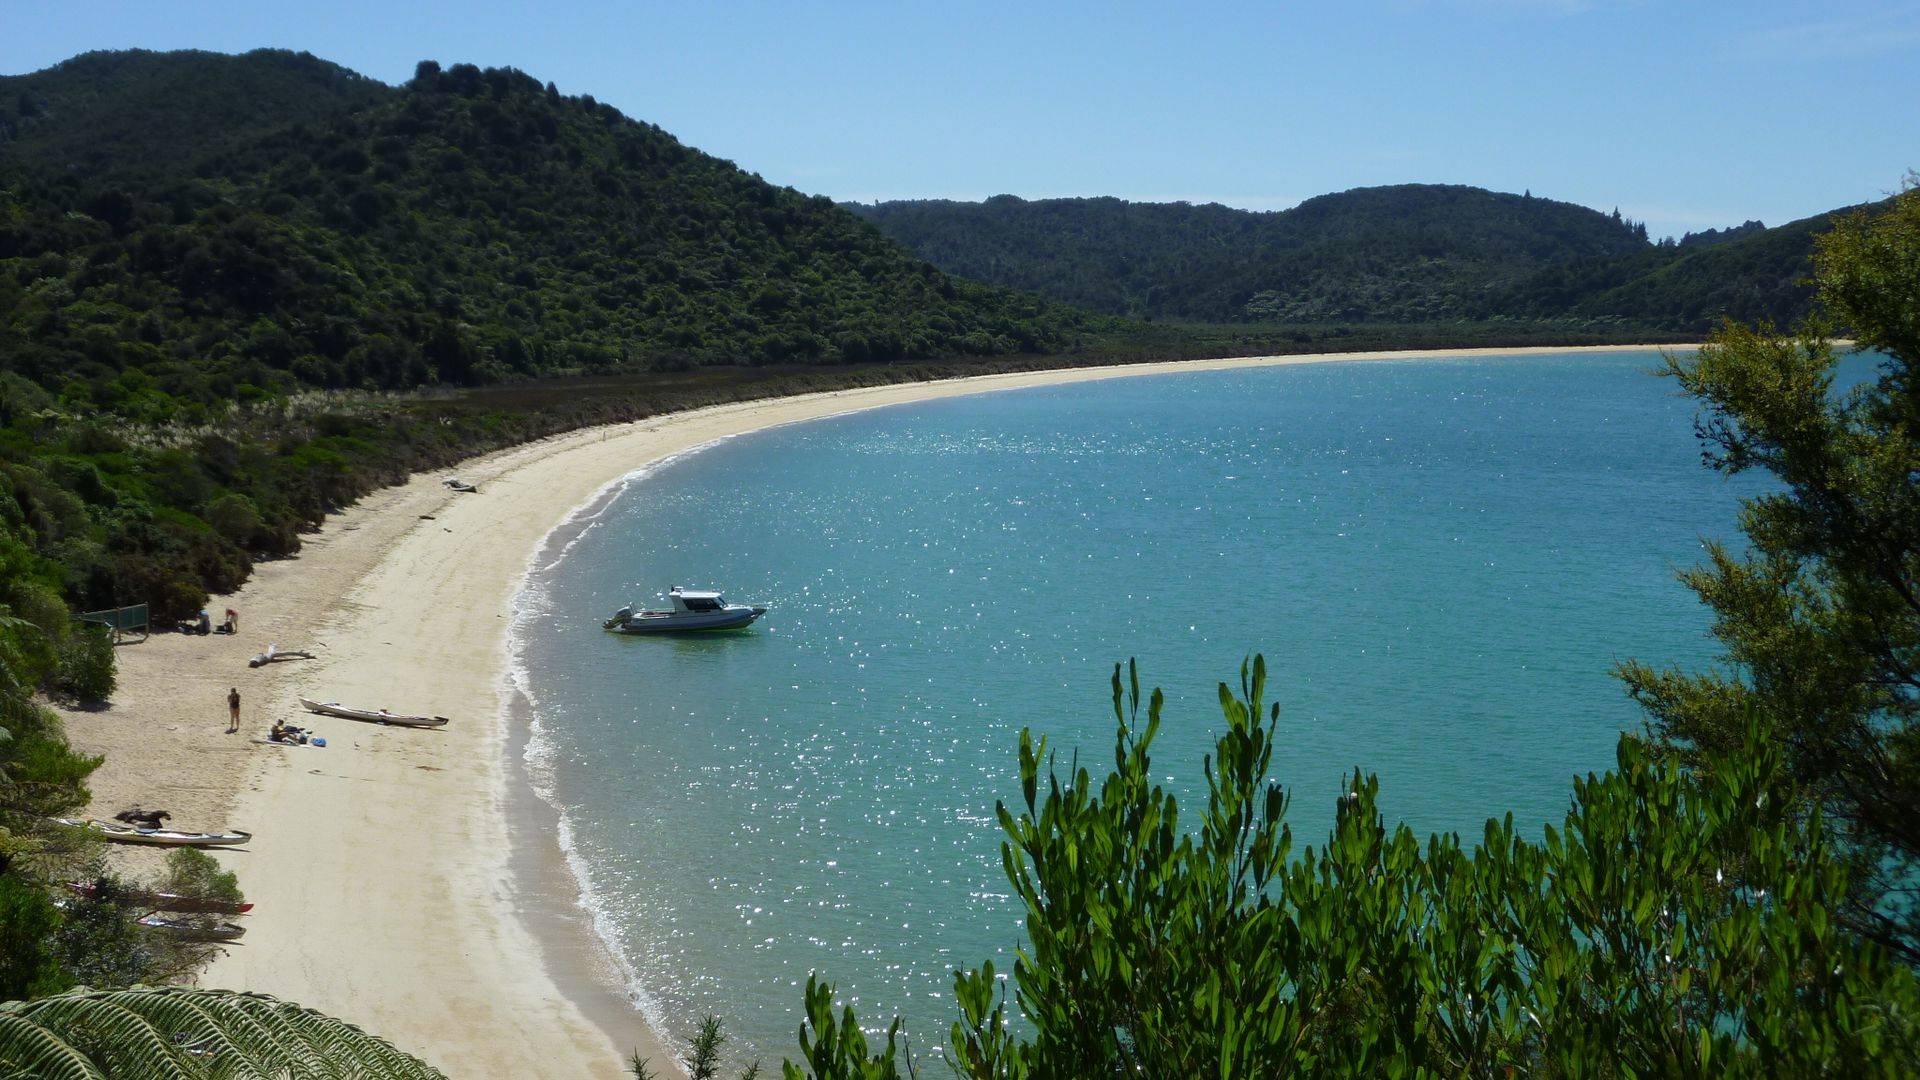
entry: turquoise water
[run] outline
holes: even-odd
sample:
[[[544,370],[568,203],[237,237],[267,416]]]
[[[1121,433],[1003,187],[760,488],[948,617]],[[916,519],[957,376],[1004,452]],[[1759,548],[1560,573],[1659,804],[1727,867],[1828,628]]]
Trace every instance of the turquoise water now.
[[[792,1050],[800,990],[812,970],[828,974],[871,1023],[901,1011],[922,1048],[951,1022],[950,970],[991,957],[1006,971],[1021,930],[1001,873],[995,799],[1017,797],[1014,752],[1022,725],[1107,762],[1112,731],[1107,682],[1113,662],[1133,657],[1170,698],[1155,765],[1177,791],[1192,792],[1218,717],[1214,687],[1255,650],[1266,654],[1282,716],[1277,773],[1295,789],[1295,836],[1317,844],[1352,766],[1381,774],[1386,811],[1421,830],[1475,835],[1486,818],[1512,810],[1530,829],[1565,812],[1573,774],[1609,767],[1617,733],[1639,719],[1608,669],[1628,657],[1698,666],[1712,656],[1705,613],[1672,573],[1701,559],[1700,538],[1734,536],[1737,497],[1753,490],[1702,468],[1689,403],[1651,374],[1653,354],[1358,363],[1152,377],[984,395],[867,412],[743,436],[659,467],[557,538],[571,545],[529,587],[517,637],[538,724],[535,774],[562,811],[600,920],[656,1018],[680,1035],[704,1012],[724,1014],[741,1050],[777,1059]],[[713,586],[772,611],[748,636],[674,640],[617,638],[598,629],[606,612],[676,585]]]

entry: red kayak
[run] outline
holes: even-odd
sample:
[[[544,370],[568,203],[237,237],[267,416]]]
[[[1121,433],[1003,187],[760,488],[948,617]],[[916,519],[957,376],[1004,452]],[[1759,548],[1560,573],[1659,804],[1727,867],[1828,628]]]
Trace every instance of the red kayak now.
[[[186,913],[245,915],[254,905],[250,902],[235,902],[143,890],[120,890],[114,893],[115,899],[131,906]],[[78,895],[91,899],[98,899],[100,894],[99,885],[70,881],[67,886]]]

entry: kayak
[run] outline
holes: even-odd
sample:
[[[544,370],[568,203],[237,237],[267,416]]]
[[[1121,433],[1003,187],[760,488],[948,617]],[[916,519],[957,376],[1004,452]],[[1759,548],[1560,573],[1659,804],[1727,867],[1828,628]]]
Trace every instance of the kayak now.
[[[155,914],[150,914],[136,920],[139,925],[166,933],[184,940],[216,942],[232,942],[245,934],[245,928],[229,923],[222,923],[211,926],[202,925],[191,920],[175,919]]]
[[[301,697],[300,702],[303,707],[313,713],[378,724],[428,728],[445,726],[450,719],[442,716],[427,716],[392,714],[384,710],[366,710],[350,708],[334,703],[320,703]]]
[[[209,847],[238,845],[248,842],[252,837],[251,832],[233,831],[221,833],[198,833],[167,829],[140,828],[106,821],[59,818],[58,823],[72,827],[84,829],[105,839],[113,842],[169,846]]]
[[[237,902],[138,889],[119,889],[110,894],[113,899],[133,906],[175,912],[209,914],[246,915],[254,905],[250,902]],[[80,882],[67,882],[68,888],[82,897],[99,898],[101,893],[97,885]]]
[[[266,651],[249,659],[248,664],[249,668],[256,668],[272,663],[295,659],[316,659],[315,654],[307,650],[279,650],[276,644],[270,644]]]

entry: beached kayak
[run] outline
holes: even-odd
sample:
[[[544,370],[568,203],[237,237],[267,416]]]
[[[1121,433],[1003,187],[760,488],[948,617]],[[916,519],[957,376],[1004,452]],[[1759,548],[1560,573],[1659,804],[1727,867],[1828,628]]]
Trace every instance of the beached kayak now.
[[[155,914],[150,914],[135,921],[140,925],[185,940],[215,942],[230,942],[238,939],[246,932],[244,928],[230,923],[222,923],[211,926],[202,925],[191,920],[175,919]]]
[[[449,723],[449,718],[441,716],[426,716],[393,714],[385,710],[368,710],[349,708],[336,703],[320,703],[301,697],[300,702],[303,707],[313,713],[379,724],[415,727],[439,727]]]
[[[212,847],[244,844],[252,838],[251,832],[233,831],[218,833],[200,833],[166,829],[139,828],[106,821],[59,818],[58,822],[71,827],[82,828],[107,840],[115,842],[167,846]]]
[[[132,906],[172,912],[207,914],[246,915],[254,905],[250,902],[237,902],[139,889],[123,889],[111,893],[112,898]],[[81,897],[96,899],[102,895],[97,884],[78,882],[67,882],[68,888]]]

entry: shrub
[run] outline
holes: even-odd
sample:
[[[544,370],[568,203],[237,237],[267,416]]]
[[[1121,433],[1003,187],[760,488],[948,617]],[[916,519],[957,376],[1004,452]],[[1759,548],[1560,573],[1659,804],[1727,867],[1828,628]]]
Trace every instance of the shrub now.
[[[54,992],[64,987],[60,972],[48,946],[50,936],[59,919],[59,913],[44,890],[11,874],[0,874],[0,999],[14,999]]]
[[[104,702],[110,698],[116,686],[113,636],[108,628],[97,623],[75,622],[60,649],[59,669],[55,687],[58,692],[81,702],[94,703]]]
[[[229,492],[216,497],[203,508],[200,515],[222,537],[243,548],[252,547],[257,533],[263,528],[261,516],[250,500],[240,494]]]
[[[158,891],[182,895],[237,903],[244,899],[233,871],[224,870],[216,860],[205,852],[189,848],[172,851],[167,858],[165,875],[157,886]]]

